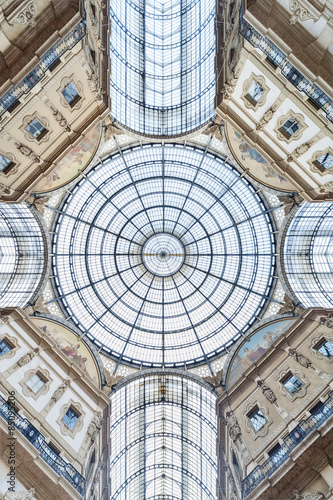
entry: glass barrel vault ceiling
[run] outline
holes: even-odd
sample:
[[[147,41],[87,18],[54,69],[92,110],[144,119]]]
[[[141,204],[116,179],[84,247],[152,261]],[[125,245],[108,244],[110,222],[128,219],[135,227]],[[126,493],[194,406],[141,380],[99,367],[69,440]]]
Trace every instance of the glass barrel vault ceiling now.
[[[110,500],[167,499],[216,500],[217,459],[216,454],[216,442],[217,434],[215,404],[216,396],[204,386],[186,377],[168,374],[164,373],[138,377],[121,387],[112,394],[112,406],[110,434],[111,451],[110,456]]]
[[[110,49],[111,65],[110,95],[112,116],[126,127],[143,134],[166,136],[182,134],[190,131],[202,125],[214,115],[215,82],[215,33],[214,29],[215,9],[215,0],[113,0],[110,7],[111,33]]]
[[[75,188],[72,195],[66,199],[56,225],[53,246],[53,263],[58,299],[72,319],[104,353],[120,361],[146,366],[162,366],[170,367],[204,362],[220,353],[246,330],[265,305],[271,289],[275,263],[275,247],[269,215],[261,199],[250,184],[231,166],[206,151],[174,144],[165,145],[155,144],[121,151],[94,168]]]

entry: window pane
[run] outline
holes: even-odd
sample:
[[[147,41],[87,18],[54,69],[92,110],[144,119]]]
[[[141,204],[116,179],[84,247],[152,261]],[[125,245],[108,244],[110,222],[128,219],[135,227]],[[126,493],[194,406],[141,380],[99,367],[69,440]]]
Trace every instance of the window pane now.
[[[321,342],[317,348],[317,351],[329,358],[333,355],[333,344],[325,339],[325,340]]]
[[[42,125],[38,119],[34,119],[26,128],[26,129],[33,137],[38,138],[44,133],[46,132],[46,130],[44,126]]]
[[[45,381],[37,374],[35,374],[26,382],[28,386],[35,394],[45,385]]]
[[[283,384],[290,393],[292,394],[296,393],[299,388],[303,385],[302,383],[297,377],[292,374],[290,374],[283,382]]]
[[[251,424],[253,428],[256,432],[261,428],[263,427],[266,422],[266,420],[263,414],[259,408],[255,408],[248,416],[251,422]]]
[[[284,132],[290,137],[294,134],[299,130],[300,126],[298,122],[292,118],[289,118],[281,127]]]
[[[12,162],[9,159],[2,155],[0,155],[0,171],[4,171]]]
[[[0,356],[2,356],[4,355],[12,349],[12,347],[7,343],[5,339],[1,340],[0,341]]]
[[[264,91],[258,83],[254,81],[251,86],[249,91],[246,97],[248,97],[256,103],[259,101],[264,92]]]
[[[326,153],[316,160],[316,164],[317,162],[322,168],[326,170],[327,169],[333,167],[333,157],[330,153]]]
[[[71,104],[75,101],[80,97],[73,83],[70,83],[62,92],[63,95],[68,103]]]
[[[74,427],[79,417],[76,413],[72,408],[69,408],[64,416],[62,420],[69,429],[73,430]]]

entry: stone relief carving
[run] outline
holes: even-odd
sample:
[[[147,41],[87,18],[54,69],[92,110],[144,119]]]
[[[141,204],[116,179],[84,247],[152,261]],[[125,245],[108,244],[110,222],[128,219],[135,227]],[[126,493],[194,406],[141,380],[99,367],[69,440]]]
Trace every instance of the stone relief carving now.
[[[86,437],[86,441],[90,440],[93,444],[94,443],[99,432],[102,426],[102,423],[101,412],[97,412],[95,411],[92,419],[88,427]]]
[[[310,149],[315,142],[315,138],[311,140],[306,142],[301,145],[294,150],[287,158],[287,162],[290,162],[304,154]]]
[[[309,368],[313,365],[312,364],[310,360],[305,356],[300,353],[298,353],[296,349],[289,348],[289,355],[295,359],[298,363],[304,367]]]
[[[324,195],[324,199],[331,199],[333,196],[333,181],[331,181],[326,183],[321,186],[319,192]]]
[[[294,207],[295,206],[300,204],[303,200],[302,196],[298,194],[293,196],[281,195],[277,195],[279,201],[283,203],[284,205],[283,209],[284,207],[285,216],[289,214],[290,212]],[[288,301],[288,308],[292,303],[289,298],[285,295],[284,299],[285,305],[283,307],[287,306],[286,297],[288,298],[291,303],[290,305]],[[279,312],[279,314],[284,314],[280,312]]]
[[[14,366],[17,368],[19,368],[29,363],[40,351],[40,350],[38,347],[30,351],[23,356],[18,360]]]
[[[289,6],[290,10],[292,13],[292,15],[290,19],[290,25],[295,25],[299,20],[300,22],[309,20],[310,19],[315,19],[315,16],[309,12],[309,10],[302,5],[300,1],[296,0],[290,0],[289,2]],[[317,18],[315,22],[318,20]]]
[[[67,380],[64,380],[62,384],[56,389],[51,398],[50,401],[49,405],[52,406],[62,397],[66,390],[70,385],[70,380],[66,379]]]
[[[320,318],[320,324],[325,326],[329,328],[333,328],[333,315],[332,313],[328,313],[328,315]]]
[[[317,489],[316,493],[305,492],[301,494],[296,490],[293,491],[293,492],[295,496],[295,500],[324,500],[326,497],[327,496],[320,491],[318,490]]]
[[[224,422],[227,426],[229,436],[233,442],[234,443],[236,443],[237,439],[241,437],[241,430],[236,417],[231,413],[233,412],[227,412],[226,417],[228,418]]]
[[[32,500],[36,497],[34,497],[35,493],[35,490],[36,489],[32,488],[27,491],[20,491],[16,492],[8,491],[5,493],[1,493],[0,496],[0,500]]]
[[[94,70],[91,69],[89,73],[86,69],[86,74],[89,87],[95,96],[96,100],[103,100],[103,94],[105,94],[105,91],[100,87],[99,82],[98,76],[95,74]]]
[[[301,315],[303,312],[303,308],[298,305],[295,305],[286,293],[284,296],[284,303],[280,309],[279,308],[278,314],[280,314],[293,313],[297,315]]]
[[[223,119],[219,116],[217,115],[214,120],[212,120],[208,126],[202,134],[215,136],[218,140],[222,142],[223,137],[222,135]]]
[[[33,305],[29,305],[25,308],[25,312],[30,316],[35,312],[42,313],[50,313],[49,309],[48,308],[44,303],[43,298],[43,296],[40,296]]]
[[[260,130],[264,130],[263,129],[266,125],[272,118],[278,108],[278,106],[277,104],[273,104],[263,115],[262,117],[256,126],[256,129],[260,131]]]
[[[114,386],[124,378],[123,376],[118,376],[113,372],[112,376],[109,371],[105,368],[104,369],[104,376],[106,381],[106,385],[104,386],[103,391],[104,393],[108,394],[110,393],[113,386]]]
[[[274,393],[262,380],[258,380],[257,383],[258,386],[261,390],[266,398],[270,403],[275,404],[277,401],[277,399]]]
[[[14,144],[17,149],[25,156],[29,157],[34,163],[40,163],[41,161],[40,157],[33,152],[28,146],[23,145],[23,144],[16,141],[14,141]]]
[[[26,5],[25,5],[22,11],[17,14],[10,22],[8,19],[8,24],[13,27],[13,24],[17,24],[28,25],[35,28],[36,24],[35,20],[36,12],[35,0],[33,0]]]
[[[205,381],[214,387],[214,389],[217,395],[221,395],[223,393],[223,389],[221,385],[222,377],[223,373],[223,369],[220,369],[215,375],[211,376],[202,377],[204,381]]]
[[[69,124],[65,118],[63,116],[53,105],[49,104],[49,106],[53,115],[60,126],[65,129],[66,132],[71,132],[71,128]]]
[[[123,134],[123,130],[119,127],[117,125],[114,120],[112,120],[108,115],[104,120],[105,127],[104,131],[104,135],[105,141],[107,141],[112,138],[114,138],[116,134],[117,135]]]
[[[226,81],[225,86],[221,89],[221,93],[225,99],[231,98],[230,97],[234,90],[240,75],[240,69],[236,70],[232,70]]]
[[[11,194],[11,189],[4,185],[0,183],[0,196],[4,195],[8,195]]]
[[[51,197],[52,196],[46,196],[36,197],[32,195],[29,195],[25,200],[28,204],[32,205],[41,215],[44,215],[45,208],[47,204]],[[40,312],[50,312],[48,311],[37,311]],[[36,305],[39,300],[39,298],[36,303]]]

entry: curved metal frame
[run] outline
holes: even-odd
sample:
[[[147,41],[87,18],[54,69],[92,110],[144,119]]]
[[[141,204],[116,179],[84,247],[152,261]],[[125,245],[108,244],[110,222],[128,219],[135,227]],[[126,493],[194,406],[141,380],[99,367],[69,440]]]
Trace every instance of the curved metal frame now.
[[[55,300],[64,303],[67,316],[72,316],[79,327],[106,354],[120,360],[148,366],[180,366],[186,364],[207,362],[221,352],[244,332],[260,313],[271,295],[275,262],[274,251],[275,245],[269,213],[262,200],[247,181],[232,167],[207,151],[170,144],[166,145],[157,144],[120,151],[92,170],[75,188],[71,197],[65,200],[56,225],[54,268],[55,280],[59,295]],[[140,260],[141,248],[150,236],[165,231],[178,236],[186,251],[184,264],[175,275],[160,278],[149,273]],[[130,349],[141,348],[141,358],[133,356]],[[186,354],[181,357],[174,355],[176,349],[186,350]],[[112,325],[119,321],[127,335]],[[199,317],[197,312],[204,304],[207,311]],[[155,307],[154,327],[148,322]],[[84,310],[89,312],[89,322],[83,320]],[[158,345],[154,339],[157,331],[161,337]],[[104,323],[112,312],[113,323]],[[167,312],[173,302],[176,313]],[[79,301],[82,305],[82,313],[77,314]],[[182,316],[187,317],[186,324],[181,325]],[[176,329],[178,340],[171,340]],[[112,336],[103,334],[99,325]],[[215,321],[215,328],[209,327],[211,321]],[[173,292],[173,300],[165,298]],[[248,314],[244,319],[244,303]],[[91,300],[98,300],[93,308]]]
[[[113,0],[110,9],[111,31],[110,52],[112,69],[110,82],[111,98],[111,113],[117,121],[127,128],[146,135],[174,136],[192,131],[207,122],[214,115],[215,81],[215,0],[194,0],[190,2],[177,1],[166,4],[159,0],[152,2],[141,0]]]
[[[170,499],[189,498],[199,498],[203,500],[215,500],[216,496],[217,463],[215,449],[217,431],[215,407],[216,396],[211,388],[206,389],[206,384],[199,383],[185,372],[178,373],[171,370],[159,371],[145,370],[125,379],[110,397],[112,407],[110,433],[111,452],[110,461],[111,492],[110,499],[117,500],[122,492],[126,498],[135,498],[139,500],[146,498],[166,498]]]

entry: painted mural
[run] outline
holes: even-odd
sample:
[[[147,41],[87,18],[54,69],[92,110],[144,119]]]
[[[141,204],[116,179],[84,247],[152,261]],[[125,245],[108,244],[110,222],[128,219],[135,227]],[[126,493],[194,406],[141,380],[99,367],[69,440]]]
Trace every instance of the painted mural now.
[[[226,134],[229,146],[237,162],[245,169],[249,169],[249,175],[261,183],[272,188],[283,191],[295,191],[295,187],[286,179],[277,172],[263,157],[255,148],[253,148],[243,139],[238,131],[228,123],[226,123]]]
[[[89,164],[97,149],[100,140],[101,124],[99,123],[88,132],[83,140],[74,148],[70,151],[59,161],[54,169],[34,186],[33,192],[40,193],[54,190],[68,183],[78,175],[78,170],[83,170]]]
[[[49,337],[55,342],[57,346],[69,360],[80,368],[84,372],[88,379],[100,387],[100,379],[98,370],[95,359],[85,344],[81,341],[78,338],[72,331],[60,324],[51,320],[47,320],[43,318],[31,317],[30,319]]]
[[[250,340],[243,343],[234,357],[230,365],[227,383],[228,388],[232,386],[252,364],[258,361],[265,353],[278,337],[286,331],[294,322],[296,318],[281,320],[264,326],[258,330],[251,336]]]

